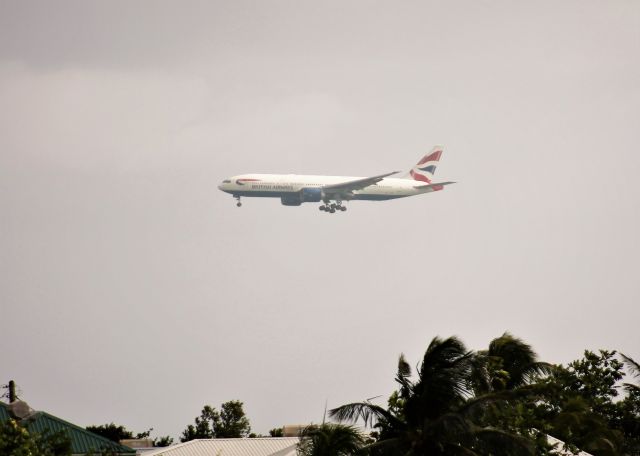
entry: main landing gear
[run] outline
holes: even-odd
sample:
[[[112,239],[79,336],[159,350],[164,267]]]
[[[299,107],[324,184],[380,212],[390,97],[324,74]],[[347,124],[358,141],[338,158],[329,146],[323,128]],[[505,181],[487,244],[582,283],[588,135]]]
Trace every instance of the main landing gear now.
[[[331,213],[335,213],[336,211],[340,211],[344,212],[348,209],[339,201],[335,204],[329,204],[328,202],[320,206],[318,210]]]

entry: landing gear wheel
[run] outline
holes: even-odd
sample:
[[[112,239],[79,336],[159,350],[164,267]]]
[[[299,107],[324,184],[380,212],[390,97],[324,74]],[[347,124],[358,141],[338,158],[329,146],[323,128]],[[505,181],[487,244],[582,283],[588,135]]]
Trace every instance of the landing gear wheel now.
[[[242,205],[242,204],[239,200],[236,204],[237,207],[241,207]]]
[[[321,211],[325,211],[326,209],[327,208],[323,205],[321,205],[320,207],[319,205],[319,210]]]
[[[344,206],[342,206],[341,205],[340,210],[344,212],[345,211],[348,209]]]
[[[329,212],[331,213],[335,213],[335,207],[333,207],[333,204],[331,208],[330,206]]]

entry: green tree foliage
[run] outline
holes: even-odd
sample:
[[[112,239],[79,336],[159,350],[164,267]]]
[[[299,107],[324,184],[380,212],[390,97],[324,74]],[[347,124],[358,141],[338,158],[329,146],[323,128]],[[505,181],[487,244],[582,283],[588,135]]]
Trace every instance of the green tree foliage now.
[[[250,423],[243,409],[243,402],[236,400],[232,400],[222,404],[220,413],[213,407],[209,405],[204,406],[200,416],[195,418],[195,424],[187,427],[182,434],[180,440],[184,442],[196,439],[221,438],[236,438],[247,437],[250,433]]]
[[[284,429],[282,428],[274,428],[270,430],[269,431],[269,436],[272,437],[283,437],[284,435]]]
[[[112,423],[101,425],[95,425],[87,426],[85,429],[95,434],[99,435],[117,443],[121,440],[126,439],[133,439],[133,433],[121,425],[117,425],[112,422]]]
[[[619,388],[618,383],[624,378],[623,365],[615,356],[615,351],[600,350],[599,353],[584,351],[584,357],[569,364],[567,369],[561,373],[564,385],[564,389],[578,394],[587,401],[592,410],[601,416],[609,418],[615,416],[615,406],[613,401],[619,394]]]
[[[99,435],[117,443],[124,439],[140,439],[149,437],[153,428],[140,433],[134,434],[121,425],[116,425],[114,422],[102,425],[95,425],[87,426],[85,429],[95,434]]]
[[[402,355],[399,360],[396,378],[399,388],[396,395],[392,396],[388,410],[367,402],[347,404],[332,410],[330,415],[342,421],[353,421],[361,419],[368,425],[375,423],[378,430],[378,441],[366,447],[371,455],[473,455],[480,454],[503,455],[533,455],[534,447],[530,440],[511,432],[484,425],[483,419],[488,408],[498,409],[525,393],[509,391],[477,393],[481,388],[487,390],[489,381],[484,358],[468,350],[459,339],[452,337],[447,339],[433,338],[417,370],[417,379],[412,380],[412,369]]]
[[[355,427],[347,425],[329,423],[325,423],[321,425],[312,425],[305,428],[301,434],[301,439],[297,447],[297,454],[301,456],[346,456],[353,455],[359,452],[365,444],[365,438]]]
[[[164,437],[155,438],[153,441],[153,446],[156,447],[165,447],[169,446],[173,444],[174,440],[172,437],[168,436],[162,436]]]
[[[31,433],[16,421],[11,418],[5,422],[0,422],[0,455],[23,456],[67,456],[71,455],[71,443],[68,437],[62,432],[41,434],[37,433]]]
[[[243,408],[243,403],[237,400],[235,400],[226,402],[221,405],[220,420],[218,426],[215,427],[214,432],[216,438],[236,438],[245,437],[249,435],[251,429],[249,420],[245,415]]]
[[[180,441],[185,442],[197,439],[208,439],[214,437],[214,430],[220,419],[219,414],[215,409],[215,408],[209,405],[205,405],[202,410],[200,416],[195,418],[195,425],[190,424],[183,432]]]
[[[598,456],[615,455],[640,455],[640,392],[626,386],[627,394],[623,399],[620,394],[624,374],[623,363],[618,360],[614,351],[601,350],[597,353],[585,350],[583,358],[570,363],[565,367],[548,365],[537,360],[535,353],[529,345],[507,333],[492,341],[488,350],[480,353],[485,358],[490,389],[494,391],[528,389],[532,393],[510,401],[510,407],[485,411],[484,420],[485,424],[535,439],[538,454],[554,454],[545,436],[551,435],[565,442],[568,450],[575,451],[581,449]],[[632,375],[636,366],[630,358],[621,356]]]
[[[615,352],[602,350],[598,353],[585,351],[582,359],[571,362],[566,368],[558,367],[553,374],[540,384],[544,390],[543,400],[536,404],[536,416],[539,426],[551,435],[564,441],[572,448],[579,448],[597,456],[614,455],[620,454],[624,446],[624,436],[620,428],[617,396],[619,395],[617,383],[624,377],[623,364],[615,358]]]
[[[640,394],[635,395],[630,390],[625,397],[621,396],[624,373],[623,363],[619,361],[613,351],[601,350],[597,353],[585,351],[583,358],[569,363],[566,367],[557,366],[545,371],[546,377],[538,374],[526,382],[525,387],[531,389],[534,395],[510,402],[511,406],[494,413],[490,410],[485,414],[485,422],[493,426],[533,437],[537,440],[537,454],[549,454],[550,448],[546,443],[547,434],[564,441],[568,449],[574,451],[581,449],[597,456],[618,455],[640,455]],[[491,355],[488,359],[489,365],[498,369],[490,369],[493,387],[508,389],[512,370],[502,367],[510,365],[502,359],[496,360]]]

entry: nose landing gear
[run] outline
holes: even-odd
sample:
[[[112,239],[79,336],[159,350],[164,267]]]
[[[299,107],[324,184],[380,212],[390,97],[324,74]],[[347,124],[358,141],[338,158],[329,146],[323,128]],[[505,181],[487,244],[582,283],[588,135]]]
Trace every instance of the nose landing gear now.
[[[236,206],[241,208],[242,204],[240,200],[240,196],[236,196],[234,197],[237,201]]]

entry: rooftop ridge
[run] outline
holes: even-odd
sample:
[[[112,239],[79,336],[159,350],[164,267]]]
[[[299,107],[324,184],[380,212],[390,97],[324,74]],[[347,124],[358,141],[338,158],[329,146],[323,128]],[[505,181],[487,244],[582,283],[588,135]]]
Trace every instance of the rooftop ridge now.
[[[29,430],[41,433],[47,430],[54,432],[67,429],[67,436],[71,439],[74,450],[78,450],[82,447],[95,450],[106,449],[115,451],[119,454],[135,454],[135,450],[131,448],[89,431],[82,427],[44,411],[37,411],[21,421]],[[0,403],[9,418],[9,405],[1,401]],[[4,419],[4,415],[0,415],[0,419]],[[76,438],[74,439],[73,433],[76,433]]]

